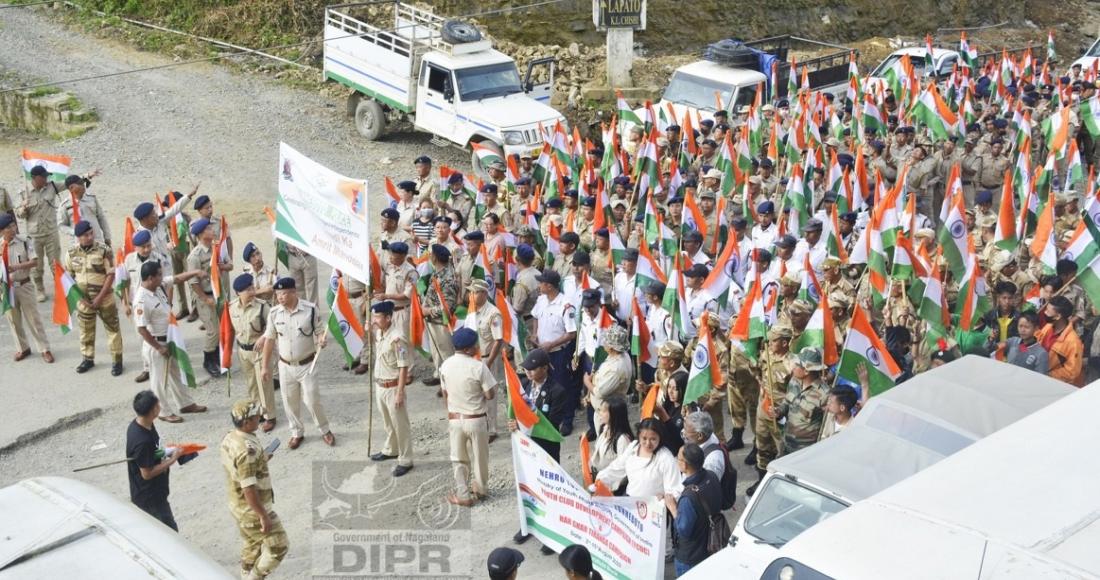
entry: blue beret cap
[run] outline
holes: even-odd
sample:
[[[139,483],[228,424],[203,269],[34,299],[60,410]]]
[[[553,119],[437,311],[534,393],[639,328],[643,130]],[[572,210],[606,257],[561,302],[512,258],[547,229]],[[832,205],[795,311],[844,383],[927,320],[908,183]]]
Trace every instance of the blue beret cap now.
[[[772,168],[774,165],[771,159],[769,158],[765,158],[760,160],[760,167],[765,168]]]
[[[684,204],[684,199],[678,195],[674,195],[668,199],[666,203],[667,205],[678,204]]]
[[[233,289],[238,293],[243,292],[254,284],[254,277],[248,273],[243,273],[236,277],[233,282]]]
[[[468,231],[464,236],[463,240],[474,241],[484,241],[485,238],[484,233],[479,230]]]
[[[757,207],[757,213],[773,213],[775,209],[774,203],[771,201],[765,201],[760,203]]]
[[[396,209],[391,207],[387,207],[380,212],[381,217],[388,219],[395,220],[400,220],[400,213]]]
[[[575,198],[579,197],[579,192],[575,189],[569,189],[563,194],[567,197],[571,197]]]
[[[431,158],[425,155],[421,155],[414,160],[414,164],[431,164],[432,162]]]
[[[1000,118],[995,118],[993,122],[994,127],[999,129],[1006,128],[1008,124],[1007,120]]]
[[[602,237],[609,238],[609,232],[608,228],[604,227],[598,229],[594,232],[596,236]]]
[[[74,229],[74,235],[79,236],[84,234],[93,229],[89,222],[85,220],[81,220],[75,224]]]
[[[14,216],[10,213],[2,213],[0,216],[0,230],[7,228],[9,226],[15,222]]]
[[[993,199],[993,195],[991,191],[987,190],[979,190],[975,195],[975,204],[983,204],[992,203]]]
[[[477,343],[478,337],[476,332],[472,329],[463,327],[455,331],[452,337],[452,343],[455,350],[464,350],[472,347]]]
[[[585,207],[589,207],[594,208],[596,204],[596,199],[593,197],[586,197],[581,201],[581,205]]]
[[[245,262],[249,262],[253,254],[258,248],[251,242],[247,242],[243,249],[242,256]]]
[[[137,205],[133,213],[134,218],[140,220],[147,216],[153,212],[155,208],[154,204],[150,202],[143,202]]]
[[[496,184],[490,183],[486,183],[488,184],[483,184],[481,188],[481,192],[486,193],[498,194],[498,188]]]
[[[437,259],[442,260],[449,260],[451,256],[451,252],[446,246],[439,244],[435,244],[431,246],[431,250],[433,254]]]
[[[408,254],[409,250],[409,246],[406,242],[396,241],[388,244],[388,251],[392,253],[403,254]]]
[[[520,178],[516,180],[515,184],[518,186],[519,185],[530,185],[531,181],[530,177],[524,177],[520,177]]]
[[[463,174],[455,172],[449,177],[447,182],[449,185],[459,183],[463,183]]]
[[[206,218],[200,218],[191,224],[190,231],[192,235],[197,236],[203,232],[210,224],[210,221]]]
[[[403,190],[415,193],[416,191],[416,184],[414,181],[406,180],[398,183],[396,188]]]
[[[199,210],[210,202],[210,199],[208,195],[200,195],[195,201],[193,205],[196,210]]]
[[[395,309],[395,304],[391,301],[386,301],[376,302],[371,308],[372,312],[376,313],[385,314],[389,315],[393,313]]]
[[[283,277],[278,280],[274,285],[274,290],[281,290],[296,289],[296,280],[292,277]]]
[[[552,208],[562,208],[563,204],[561,198],[552,198],[547,203],[547,207]]]
[[[31,169],[30,174],[32,176],[45,176],[50,175],[48,171],[44,166],[40,165],[36,165]]]
[[[840,220],[853,223],[857,220],[857,212],[847,212],[841,214],[838,216]]]
[[[851,155],[846,153],[842,153],[837,155],[837,159],[838,163],[841,167],[854,167],[854,157]]]
[[[516,249],[516,253],[517,257],[525,261],[533,260],[536,254],[534,250],[531,245],[525,244],[520,244]]]
[[[150,231],[146,230],[140,230],[135,233],[132,237],[132,242],[134,246],[139,246],[147,244],[151,241],[151,235]]]

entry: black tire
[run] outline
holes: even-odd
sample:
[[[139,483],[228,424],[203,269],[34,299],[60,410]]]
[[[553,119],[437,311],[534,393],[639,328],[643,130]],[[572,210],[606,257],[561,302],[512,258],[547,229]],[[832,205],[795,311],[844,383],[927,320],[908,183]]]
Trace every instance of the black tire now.
[[[745,68],[754,69],[759,66],[759,59],[758,55],[738,41],[727,39],[709,45],[704,54],[704,58],[733,68]]]
[[[471,24],[460,20],[448,20],[443,23],[441,31],[442,41],[453,44],[462,44],[476,42],[482,40],[482,36],[479,30]]]
[[[377,140],[381,137],[385,129],[386,120],[384,112],[380,104],[376,101],[365,97],[360,99],[356,106],[354,120],[357,131],[368,140],[372,141]]]

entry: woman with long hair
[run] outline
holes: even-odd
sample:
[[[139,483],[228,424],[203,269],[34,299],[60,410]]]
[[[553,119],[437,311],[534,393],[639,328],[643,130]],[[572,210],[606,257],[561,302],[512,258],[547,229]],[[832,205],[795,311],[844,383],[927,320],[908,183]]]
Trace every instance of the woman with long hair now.
[[[647,418],[640,422],[638,428],[638,438],[622,453],[597,475],[597,479],[607,485],[609,489],[615,489],[626,479],[626,496],[641,497],[670,495],[676,499],[682,491],[682,480],[675,457],[663,444],[663,427],[660,421],[654,418]]]
[[[559,556],[559,563],[565,572],[565,577],[569,580],[602,580],[602,575],[594,569],[591,555],[587,548],[581,545],[575,544],[566,547]]]
[[[603,401],[598,412],[601,418],[601,429],[595,441],[595,448],[590,459],[589,467],[594,475],[609,465],[619,454],[623,453],[635,439],[630,423],[627,401],[622,395],[614,395]]]

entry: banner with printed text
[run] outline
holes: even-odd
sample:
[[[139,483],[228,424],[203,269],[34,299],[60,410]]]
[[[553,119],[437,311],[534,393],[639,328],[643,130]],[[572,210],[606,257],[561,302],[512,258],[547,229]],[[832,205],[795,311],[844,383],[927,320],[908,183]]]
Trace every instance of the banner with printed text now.
[[[522,532],[533,534],[540,542],[560,553],[567,545],[583,544],[591,553],[594,566],[605,577],[625,580],[643,578],[664,578],[666,507],[657,498],[613,497],[593,496],[530,438],[516,431],[512,436],[512,447],[520,525]]]
[[[369,282],[369,237],[366,181],[353,179],[340,175],[304,156],[285,143],[280,144],[276,209],[275,236],[360,281]]]

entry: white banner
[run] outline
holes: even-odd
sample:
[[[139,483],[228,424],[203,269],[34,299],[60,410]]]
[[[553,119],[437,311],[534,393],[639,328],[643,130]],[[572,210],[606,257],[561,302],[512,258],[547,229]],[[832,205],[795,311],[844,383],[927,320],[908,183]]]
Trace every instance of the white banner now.
[[[301,154],[285,143],[280,143],[275,233],[277,238],[295,246],[348,275],[364,283],[369,281],[369,237],[366,181],[348,178],[332,171]]]
[[[560,553],[567,545],[583,544],[591,553],[594,566],[604,577],[626,580],[664,577],[666,521],[666,507],[655,497],[644,498],[592,496],[529,437],[518,431],[511,436],[520,525],[522,532],[532,534],[545,545]]]

